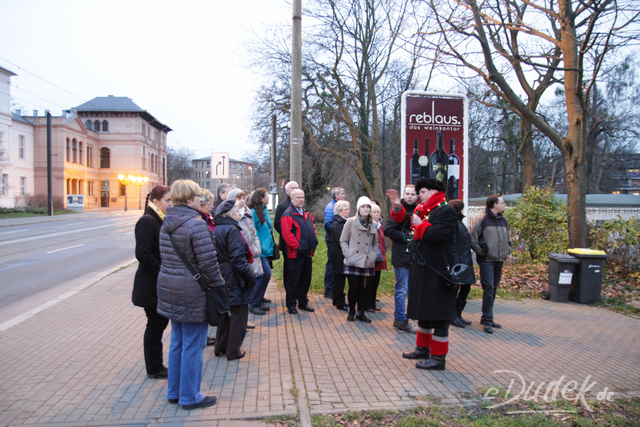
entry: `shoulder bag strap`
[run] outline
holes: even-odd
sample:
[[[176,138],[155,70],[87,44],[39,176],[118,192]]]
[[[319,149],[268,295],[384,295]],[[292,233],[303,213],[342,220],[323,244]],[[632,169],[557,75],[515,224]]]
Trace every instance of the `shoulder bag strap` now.
[[[175,244],[171,233],[168,233],[172,246],[183,263],[189,271],[193,276],[193,277],[198,283],[204,292],[208,292],[209,288],[205,282],[201,274],[197,272],[193,266],[186,258],[183,253],[179,250]]]

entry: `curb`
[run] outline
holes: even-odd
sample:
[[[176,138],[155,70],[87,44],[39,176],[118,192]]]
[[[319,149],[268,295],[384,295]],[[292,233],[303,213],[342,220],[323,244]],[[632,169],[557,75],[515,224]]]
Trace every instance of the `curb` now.
[[[47,309],[89,287],[115,272],[127,267],[137,261],[133,258],[109,270],[98,273],[93,277],[69,291],[27,312],[17,316],[1,324],[0,325],[0,333],[29,319],[39,313]]]

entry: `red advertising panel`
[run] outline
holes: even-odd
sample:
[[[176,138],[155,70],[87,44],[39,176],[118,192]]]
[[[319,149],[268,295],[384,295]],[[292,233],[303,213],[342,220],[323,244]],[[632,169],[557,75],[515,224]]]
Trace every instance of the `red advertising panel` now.
[[[402,115],[403,120],[402,139],[402,188],[407,184],[415,184],[419,179],[428,178],[438,179],[445,184],[447,200],[456,199],[463,199],[466,205],[468,182],[467,184],[468,167],[467,163],[468,137],[468,101],[464,95],[456,94],[444,94],[411,91],[403,93]]]

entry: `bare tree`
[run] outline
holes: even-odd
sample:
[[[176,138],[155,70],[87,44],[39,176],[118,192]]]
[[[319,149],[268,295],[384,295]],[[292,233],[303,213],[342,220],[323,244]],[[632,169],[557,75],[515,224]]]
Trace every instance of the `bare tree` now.
[[[475,0],[430,0],[429,7],[436,20],[439,35],[444,42],[439,46],[443,55],[451,60],[448,65],[464,67],[481,76],[489,87],[525,120],[534,125],[563,153],[568,196],[568,217],[570,244],[576,248],[588,245],[585,205],[586,195],[586,146],[592,91],[601,70],[613,51],[629,44],[638,34],[634,27],[638,19],[637,1],[633,0],[624,1],[608,0],[585,0],[578,2],[567,0],[501,0],[479,3]],[[562,134],[535,111],[534,105],[521,99],[516,82],[531,96],[521,78],[529,74],[537,76],[538,88],[560,81],[563,87],[568,129]]]
[[[169,186],[175,181],[179,179],[191,179],[192,161],[194,157],[194,152],[186,147],[180,147],[176,148],[172,147],[168,147],[167,154],[167,181]]]

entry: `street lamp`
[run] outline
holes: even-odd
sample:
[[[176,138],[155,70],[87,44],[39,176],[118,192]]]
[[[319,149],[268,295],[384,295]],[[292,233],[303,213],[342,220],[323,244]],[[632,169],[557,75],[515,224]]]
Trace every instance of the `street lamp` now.
[[[134,184],[139,187],[139,210],[142,210],[141,195],[142,194],[141,189],[142,186],[147,184],[148,180],[149,180],[148,177],[144,176],[145,177],[140,176],[136,176],[135,179]]]
[[[130,175],[126,176],[122,174],[118,174],[118,178],[121,184],[125,185],[125,205],[124,210],[128,212],[128,208],[127,185],[134,183],[140,186],[144,185],[148,181],[148,177],[143,177]],[[141,200],[140,203],[141,206]]]
[[[253,189],[253,168],[252,166],[248,166],[248,170],[249,169],[251,173],[250,184],[250,193]]]

